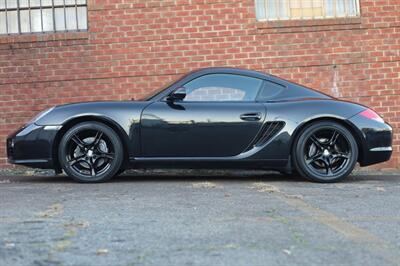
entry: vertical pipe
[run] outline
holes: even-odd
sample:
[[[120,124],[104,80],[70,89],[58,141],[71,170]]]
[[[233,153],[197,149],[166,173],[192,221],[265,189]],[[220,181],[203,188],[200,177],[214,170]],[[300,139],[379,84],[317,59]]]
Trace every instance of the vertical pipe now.
[[[85,0],[85,1],[86,9],[85,7],[86,11],[86,31],[89,27],[89,10],[87,0]]]
[[[28,6],[29,20],[29,30],[30,34],[32,32],[31,17],[31,8],[30,1],[32,0],[28,0]]]
[[[5,0],[5,11],[6,25],[6,34],[9,34],[8,27],[8,13],[7,4],[7,0]]]
[[[311,2],[311,7],[312,17],[314,20],[315,15],[314,14],[314,0],[310,0]]]
[[[280,8],[281,0],[277,0],[276,11],[276,17],[279,21],[280,17]]]
[[[355,8],[357,16],[360,16],[361,14],[360,4],[359,0],[356,0],[356,4],[355,2],[356,6]]]
[[[76,30],[79,30],[78,12],[77,4],[77,0],[75,0],[75,8],[76,22]]]
[[[299,0],[300,12],[300,18],[303,19],[303,7],[302,2],[303,1]]]
[[[20,12],[20,0],[17,0],[17,18],[18,22],[17,20],[18,26],[18,33],[21,34],[21,27]]]
[[[56,32],[56,24],[55,13],[55,9],[54,0],[52,0],[52,7],[53,23],[53,32]]]
[[[333,15],[336,19],[337,15],[337,0],[333,0]]]
[[[44,30],[43,23],[43,19],[42,4],[42,0],[40,0],[40,11],[41,25],[41,31],[43,34]]]
[[[64,26],[65,26],[64,30],[67,31],[67,27],[66,16],[66,9],[65,0],[63,0],[63,4],[64,14]]]
[[[349,9],[351,8],[351,11],[352,13],[348,15],[354,16],[357,16],[357,13],[356,2],[357,1],[353,0],[350,2]]]

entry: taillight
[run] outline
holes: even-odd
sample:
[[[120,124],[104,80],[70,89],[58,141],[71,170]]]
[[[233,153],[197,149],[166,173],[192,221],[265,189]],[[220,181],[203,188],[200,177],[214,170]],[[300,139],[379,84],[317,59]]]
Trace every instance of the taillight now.
[[[376,112],[370,109],[368,109],[358,114],[366,118],[374,120],[378,122],[384,123],[384,122],[383,118],[379,116]]]

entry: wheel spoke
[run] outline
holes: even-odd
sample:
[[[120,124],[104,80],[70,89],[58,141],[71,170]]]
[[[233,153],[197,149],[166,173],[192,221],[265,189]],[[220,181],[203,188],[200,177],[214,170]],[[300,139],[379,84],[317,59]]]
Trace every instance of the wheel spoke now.
[[[339,139],[340,134],[335,130],[334,129],[333,134],[329,142],[330,145],[332,145],[336,144],[338,137]]]
[[[344,159],[348,159],[350,158],[349,154],[341,153],[335,153],[337,154],[333,154],[332,157],[334,159],[340,158]]]
[[[86,145],[77,135],[73,135],[71,139],[73,141],[77,144],[79,148],[84,149],[85,149],[85,145]]]
[[[91,166],[91,176],[96,176],[96,173],[95,168],[92,164]]]
[[[83,156],[79,156],[71,159],[67,161],[69,162],[68,163],[72,166],[79,162],[83,162],[87,163],[85,159],[84,160],[85,155],[81,155]]]
[[[97,131],[96,135],[92,143],[91,142],[91,147],[93,147],[97,146],[100,142],[101,139],[103,135],[103,132],[99,131]]]
[[[318,153],[313,156],[307,159],[306,162],[307,164],[311,164],[319,160],[321,160],[321,155],[322,154]]]
[[[94,163],[91,159],[89,164],[90,172],[90,173],[92,177],[95,176],[96,176],[95,164]]]
[[[321,143],[315,135],[312,135],[310,138],[310,139],[319,149],[323,149],[323,147]]]
[[[114,153],[103,152],[101,150],[101,152],[98,156],[98,158],[112,159],[110,160],[114,159],[115,155]]]
[[[331,175],[333,174],[332,172],[332,168],[331,163],[329,159],[322,159],[321,161],[324,163],[326,172],[327,175]]]

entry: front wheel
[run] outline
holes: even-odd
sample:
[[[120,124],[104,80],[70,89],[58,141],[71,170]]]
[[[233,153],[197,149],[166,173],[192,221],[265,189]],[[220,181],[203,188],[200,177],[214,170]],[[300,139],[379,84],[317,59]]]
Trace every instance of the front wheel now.
[[[358,146],[351,132],[343,126],[333,121],[323,121],[314,123],[302,130],[299,136],[295,142],[292,155],[294,160],[295,168],[302,176],[317,182],[327,183],[340,181],[349,175],[354,168],[358,158]]]
[[[95,122],[83,122],[74,126],[65,133],[60,142],[58,155],[60,164],[68,176],[79,182],[93,183],[106,181],[117,174],[123,162],[123,147],[120,139],[113,129],[101,123]]]

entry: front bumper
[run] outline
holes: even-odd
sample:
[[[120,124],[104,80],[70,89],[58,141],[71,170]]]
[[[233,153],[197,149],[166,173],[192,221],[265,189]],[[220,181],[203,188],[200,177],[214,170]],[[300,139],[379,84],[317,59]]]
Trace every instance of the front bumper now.
[[[366,166],[383,162],[390,160],[392,153],[392,141],[393,135],[392,128],[389,124],[380,122],[362,117],[362,116],[357,115],[348,120],[357,127],[360,134],[359,138],[361,141],[360,145],[361,150],[359,158],[359,162],[361,166]]]
[[[54,168],[53,155],[53,145],[58,131],[58,127],[41,126],[34,124],[30,124],[23,127],[8,137],[6,143],[8,162],[12,164],[24,165],[31,167],[49,169]]]

